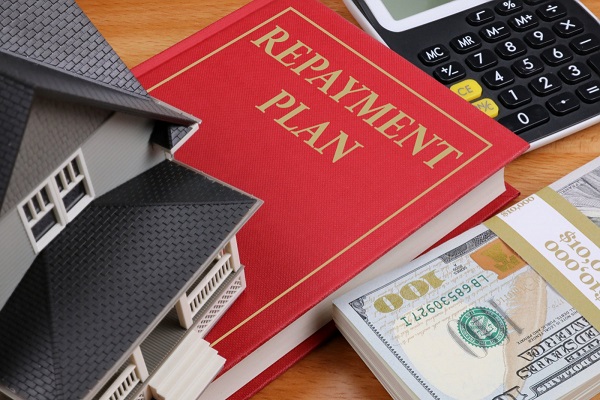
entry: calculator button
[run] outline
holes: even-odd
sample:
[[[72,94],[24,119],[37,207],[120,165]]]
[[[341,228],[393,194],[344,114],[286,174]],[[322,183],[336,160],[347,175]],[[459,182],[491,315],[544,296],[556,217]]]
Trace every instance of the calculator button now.
[[[519,0],[501,0],[495,7],[496,13],[503,15],[508,15],[518,11],[522,10],[523,6],[522,2]]]
[[[472,79],[468,79],[461,82],[455,84],[450,87],[451,90],[465,100],[469,102],[478,98],[482,96],[482,88],[477,81]]]
[[[537,17],[533,13],[529,11],[525,11],[525,12],[513,17],[508,20],[509,25],[516,31],[521,32],[535,27],[539,25],[539,21]]]
[[[531,47],[537,49],[545,47],[552,44],[556,42],[556,37],[554,33],[550,30],[543,27],[534,31],[527,33],[524,38],[525,42]]]
[[[472,54],[465,59],[466,64],[474,71],[480,71],[494,66],[498,63],[498,59],[491,50],[484,49],[476,53]]]
[[[569,92],[565,92],[560,94],[549,99],[546,104],[547,107],[553,114],[561,116],[575,111],[580,108],[580,102],[577,97],[573,94]]]
[[[479,33],[481,37],[485,40],[489,42],[494,42],[499,41],[506,38],[510,36],[510,28],[504,22],[498,21],[493,23],[482,28]]]
[[[445,64],[436,68],[433,73],[434,77],[439,81],[445,84],[448,84],[454,82],[463,78],[466,76],[466,71],[464,67],[459,63],[455,61]]]
[[[539,96],[545,96],[549,94],[553,93],[561,89],[562,84],[556,75],[549,73],[543,75],[536,78],[530,82],[529,86],[534,93]]]
[[[492,99],[488,98],[484,98],[471,104],[487,115],[492,118],[496,118],[499,113],[499,109],[496,103]]]
[[[595,35],[591,34],[585,34],[573,40],[570,44],[571,48],[577,53],[583,55],[588,54],[597,50],[600,49],[600,40]]]
[[[520,76],[524,78],[534,75],[544,70],[544,66],[540,59],[535,56],[529,56],[519,60],[512,64],[512,69]]]
[[[572,52],[564,45],[559,44],[551,48],[545,50],[541,53],[541,57],[548,65],[555,66],[559,65],[572,60],[573,56]]]
[[[514,113],[497,120],[499,122],[510,130],[517,134],[522,133],[534,127],[544,124],[549,120],[550,114],[542,105],[532,105],[519,112]]]
[[[503,59],[512,59],[523,55],[527,52],[527,48],[523,42],[520,39],[514,38],[503,42],[497,45],[495,49],[496,53]]]
[[[593,81],[579,87],[576,92],[579,97],[586,103],[594,103],[600,101],[600,81]]]
[[[480,47],[482,43],[480,38],[474,33],[466,33],[451,40],[450,45],[456,52],[461,53],[466,53],[472,50],[474,50]]]
[[[429,65],[434,65],[447,60],[450,58],[450,52],[445,46],[441,45],[435,45],[422,50],[418,55],[420,59],[424,64]]]
[[[548,0],[525,0],[525,3],[529,5],[537,5],[542,3]]]
[[[564,67],[560,69],[558,73],[560,77],[565,83],[570,84],[575,84],[583,81],[591,77],[591,70],[584,64],[580,62],[576,62],[572,64]]]
[[[566,8],[559,2],[553,1],[537,9],[537,13],[543,20],[548,21],[552,21],[566,16],[567,12]]]
[[[482,9],[473,12],[467,15],[466,19],[469,24],[476,26],[484,24],[492,21],[496,18],[494,12],[490,9]]]
[[[498,89],[511,84],[515,81],[515,77],[511,70],[505,67],[500,67],[493,70],[487,72],[482,76],[482,80],[487,87],[491,89]]]
[[[516,86],[506,90],[500,93],[498,97],[502,104],[504,104],[508,108],[516,108],[526,104],[532,101],[532,95],[526,87],[521,85]]]
[[[588,65],[598,74],[600,74],[600,53],[597,53],[589,58],[588,61]]]
[[[564,37],[570,37],[582,32],[583,32],[583,25],[576,17],[571,17],[558,22],[553,25],[553,29],[559,36]]]

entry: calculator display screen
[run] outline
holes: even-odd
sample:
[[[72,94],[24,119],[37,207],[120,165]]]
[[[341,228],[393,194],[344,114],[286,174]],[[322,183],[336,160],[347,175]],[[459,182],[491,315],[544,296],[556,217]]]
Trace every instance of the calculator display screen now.
[[[400,20],[422,12],[452,1],[454,0],[381,0],[384,5],[392,17],[396,20]]]

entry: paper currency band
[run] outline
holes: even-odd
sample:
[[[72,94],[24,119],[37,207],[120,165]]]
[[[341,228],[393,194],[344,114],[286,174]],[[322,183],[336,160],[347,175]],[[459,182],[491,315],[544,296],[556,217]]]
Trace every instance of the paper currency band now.
[[[506,243],[547,281],[597,329],[600,329],[600,229],[583,214],[558,193],[547,187],[495,216],[484,224]]]

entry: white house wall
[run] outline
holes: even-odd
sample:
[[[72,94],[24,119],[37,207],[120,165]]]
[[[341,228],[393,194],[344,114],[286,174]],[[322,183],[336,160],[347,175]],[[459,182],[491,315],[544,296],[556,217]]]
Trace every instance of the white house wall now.
[[[165,159],[165,152],[158,146],[153,146],[149,141],[153,125],[152,121],[141,118],[123,114],[115,114],[91,137],[82,146],[83,155],[90,174],[92,184],[97,198],[103,194],[152,167]]]

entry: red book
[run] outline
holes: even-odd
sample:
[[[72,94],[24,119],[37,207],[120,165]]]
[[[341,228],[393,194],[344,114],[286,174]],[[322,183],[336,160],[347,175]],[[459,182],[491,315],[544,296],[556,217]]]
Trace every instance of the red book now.
[[[331,321],[325,325],[312,335],[267,368],[251,380],[229,397],[229,400],[238,400],[247,399],[259,391],[289,368],[337,331],[335,324]],[[432,247],[436,247],[442,243],[475,226],[480,224],[505,208],[506,204],[515,199],[519,194],[518,190],[507,184],[505,192],[443,238]],[[248,290],[252,291],[254,289],[250,288]],[[226,314],[223,318],[228,318]]]
[[[206,337],[227,361],[222,374],[207,388],[202,398],[227,398],[330,321],[330,301],[335,295],[417,256],[505,191],[502,167],[528,148],[526,143],[332,11],[314,0],[257,0],[137,67],[134,72],[152,95],[203,119],[199,132],[176,152],[176,159],[262,199],[265,203],[238,235],[239,251],[246,267],[247,289]]]

